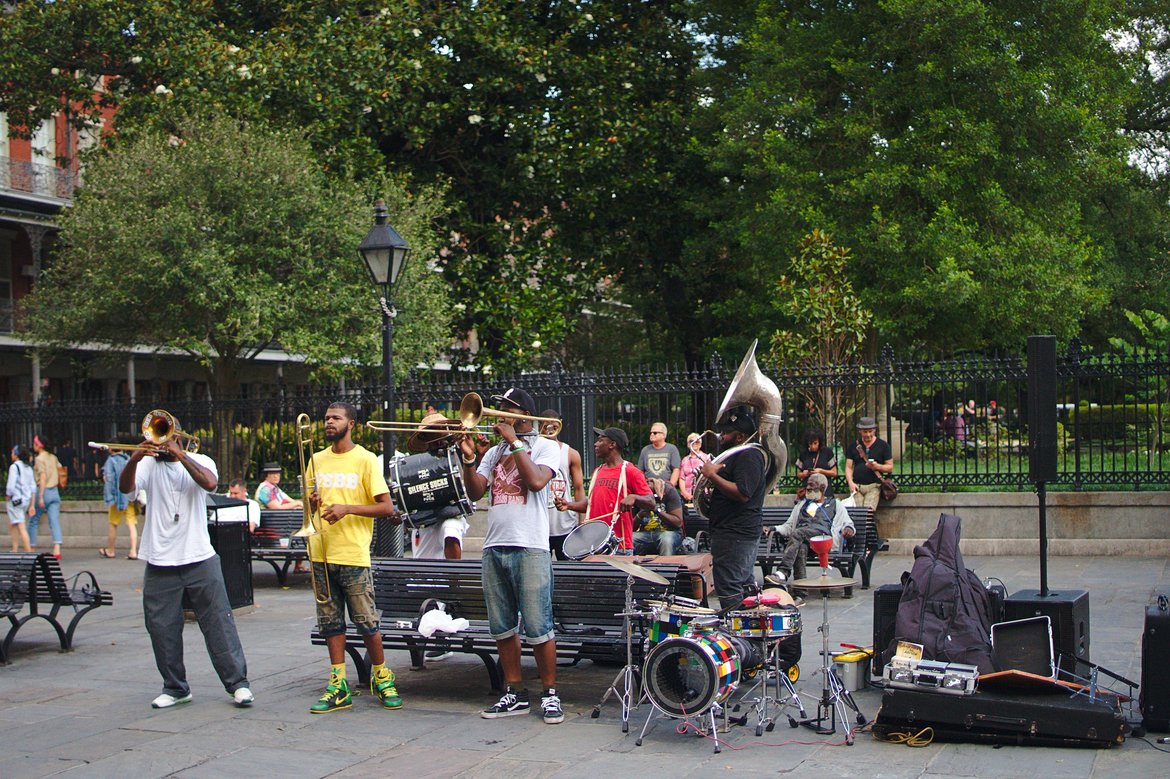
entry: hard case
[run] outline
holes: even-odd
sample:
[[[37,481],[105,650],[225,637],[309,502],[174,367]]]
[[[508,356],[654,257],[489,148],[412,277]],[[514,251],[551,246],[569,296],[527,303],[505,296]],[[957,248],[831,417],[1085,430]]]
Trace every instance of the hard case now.
[[[950,696],[932,692],[907,689],[888,688],[883,692],[882,705],[873,727],[874,733],[882,737],[898,732],[916,733],[927,727],[933,728],[935,740],[1019,745],[1086,747],[1101,748],[1124,742],[1127,724],[1116,698],[1108,695],[1093,701],[1085,695],[1015,693],[979,691],[969,696]]]
[[[1147,607],[1142,640],[1140,704],[1144,727],[1149,731],[1170,732],[1170,665],[1166,662],[1170,654],[1170,606],[1165,595],[1156,595],[1154,603]]]

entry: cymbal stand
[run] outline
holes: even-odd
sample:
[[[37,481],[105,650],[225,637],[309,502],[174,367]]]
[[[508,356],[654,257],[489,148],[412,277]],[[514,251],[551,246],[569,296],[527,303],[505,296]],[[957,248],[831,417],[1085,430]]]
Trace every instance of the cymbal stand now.
[[[856,723],[861,726],[867,721],[848,690],[847,691],[832,666],[831,655],[828,648],[828,607],[830,587],[821,587],[823,610],[823,622],[817,629],[822,635],[822,667],[813,672],[822,674],[822,693],[818,705],[816,719],[803,719],[800,723],[822,735],[835,734],[838,715],[842,725],[846,727],[846,744],[851,746],[854,742],[853,728],[846,725],[848,719],[847,708],[852,709],[856,716]]]
[[[622,704],[622,733],[629,733],[629,718],[631,709],[642,701],[642,688],[637,682],[637,669],[633,661],[632,644],[632,631],[631,618],[645,616],[642,612],[634,612],[633,585],[634,577],[627,573],[625,597],[623,612],[619,614],[623,619],[623,629],[626,640],[626,663],[613,680],[601,699],[595,706],[590,718],[599,719],[601,708],[612,695]],[[634,698],[634,687],[638,686],[638,699]]]
[[[732,709],[737,712],[742,704],[749,704],[756,715],[756,737],[761,736],[766,729],[769,733],[774,729],[776,717],[769,714],[769,705],[774,704],[779,712],[789,705],[796,705],[801,720],[806,719],[807,714],[797,690],[787,674],[787,669],[781,667],[780,649],[786,637],[766,638],[767,658],[754,685],[744,693],[740,702]],[[733,724],[747,725],[747,714],[732,720]],[[799,721],[789,716],[790,725],[795,728]],[[774,695],[770,694],[769,683],[775,681]],[[763,694],[750,697],[763,686]]]

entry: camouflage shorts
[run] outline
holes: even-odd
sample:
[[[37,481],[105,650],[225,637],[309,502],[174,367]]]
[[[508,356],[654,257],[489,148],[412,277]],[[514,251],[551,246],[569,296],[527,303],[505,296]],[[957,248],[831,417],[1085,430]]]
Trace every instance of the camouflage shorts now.
[[[372,635],[379,630],[379,618],[375,603],[372,576],[369,568],[346,565],[312,562],[312,571],[317,592],[323,597],[328,593],[329,597],[324,603],[317,602],[318,631],[325,637],[346,633],[345,609],[348,603],[349,618],[362,635]]]

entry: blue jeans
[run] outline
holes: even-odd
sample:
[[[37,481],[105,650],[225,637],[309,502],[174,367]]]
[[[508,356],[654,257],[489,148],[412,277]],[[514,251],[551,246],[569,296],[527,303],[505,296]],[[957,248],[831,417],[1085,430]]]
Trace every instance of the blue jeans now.
[[[683,535],[678,531],[664,530],[662,531],[638,531],[633,533],[634,555],[673,555],[681,545]]]
[[[35,548],[37,544],[38,531],[41,517],[47,514],[53,543],[58,545],[62,543],[62,536],[60,522],[60,493],[57,487],[44,489],[44,508],[40,507],[39,502],[36,503],[37,507],[35,514],[27,523],[31,546]],[[34,492],[33,500],[38,502],[38,495]]]
[[[485,548],[482,553],[482,584],[491,636],[498,641],[509,638],[520,632],[520,617],[522,617],[525,640],[530,644],[540,644],[554,638],[552,598],[553,586],[550,550],[503,546]]]
[[[758,539],[732,535],[724,535],[716,532],[712,534],[710,549],[713,559],[712,571],[714,582],[714,589],[722,609],[733,608],[739,605],[749,590],[756,587],[754,571],[759,545]]]

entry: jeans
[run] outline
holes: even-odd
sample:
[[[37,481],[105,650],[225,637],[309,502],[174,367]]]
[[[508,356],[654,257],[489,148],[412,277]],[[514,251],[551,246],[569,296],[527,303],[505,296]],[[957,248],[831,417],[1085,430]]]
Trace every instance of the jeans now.
[[[737,607],[749,591],[756,588],[754,569],[759,546],[758,539],[741,536],[721,534],[715,531],[711,537],[710,548],[713,559],[712,571],[716,596],[719,600],[721,609]]]
[[[163,692],[182,698],[190,692],[183,658],[184,594],[197,617],[211,662],[228,693],[248,686],[246,663],[226,591],[219,556],[214,556],[201,562],[177,566],[147,565],[142,588],[145,623],[150,636],[157,667],[163,678]]]
[[[664,530],[662,531],[638,531],[633,533],[634,555],[674,555],[682,542],[682,534],[678,531]]]
[[[42,509],[38,502],[35,514],[28,522],[28,531],[30,538],[30,542],[33,547],[37,546],[38,531],[41,517],[47,514],[53,543],[58,545],[62,543],[62,536],[60,522],[60,493],[57,487],[44,489],[44,505]],[[36,492],[32,500],[38,501]]]
[[[787,577],[791,577],[798,556],[807,541],[816,536],[824,534],[822,529],[812,525],[805,525],[795,528],[789,535],[778,567]]]
[[[485,548],[482,553],[482,582],[490,633],[497,641],[511,637],[520,631],[520,621],[517,616],[522,617],[525,638],[529,644],[540,644],[552,639],[554,634],[552,599],[553,583],[550,551],[545,549],[503,546]]]

